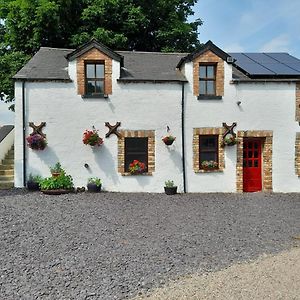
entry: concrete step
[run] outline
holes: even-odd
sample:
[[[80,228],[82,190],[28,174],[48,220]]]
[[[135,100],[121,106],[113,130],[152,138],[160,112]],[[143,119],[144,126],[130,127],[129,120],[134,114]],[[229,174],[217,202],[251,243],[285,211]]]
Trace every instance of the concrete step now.
[[[3,165],[5,164],[1,165],[0,166],[0,170],[14,170],[14,165],[13,164]]]
[[[14,176],[12,175],[2,175],[4,176],[0,176],[0,183],[3,182],[9,182],[14,181]]]
[[[4,182],[6,183],[0,182],[0,189],[10,189],[14,187],[14,182]]]
[[[9,175],[14,175],[14,170],[10,170],[12,169],[8,170],[0,170],[0,176]]]
[[[14,163],[14,159],[4,159],[2,163],[2,165],[13,165]]]

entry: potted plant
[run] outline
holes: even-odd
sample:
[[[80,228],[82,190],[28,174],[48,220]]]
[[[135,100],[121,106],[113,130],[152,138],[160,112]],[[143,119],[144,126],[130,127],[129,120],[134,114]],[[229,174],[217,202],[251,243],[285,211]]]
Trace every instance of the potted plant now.
[[[172,180],[167,180],[166,182],[165,180],[165,185],[164,189],[166,194],[169,195],[173,195],[177,193],[177,186],[174,185],[174,181]]]
[[[67,175],[64,170],[59,174],[61,175],[54,177],[49,177],[42,180],[40,182],[41,191],[46,194],[56,195],[68,193],[74,191],[73,179],[71,175]]]
[[[34,150],[44,150],[47,145],[47,140],[41,135],[36,133],[32,133],[34,134],[31,134],[26,138],[27,144],[28,147]]]
[[[223,146],[232,146],[236,144],[237,143],[236,138],[235,136],[231,134],[227,134],[223,139]]]
[[[89,192],[94,192],[94,193],[102,191],[101,190],[101,179],[97,177],[92,177],[88,179],[87,188]]]
[[[40,190],[40,183],[42,179],[43,178],[39,175],[34,175],[30,174],[27,182],[27,189],[30,191],[36,191]]]
[[[86,130],[83,134],[83,140],[82,140],[85,145],[96,146],[101,146],[103,143],[103,139],[99,136],[98,131],[98,129],[97,131],[93,125],[93,129],[91,130]]]
[[[162,140],[167,146],[172,145],[176,138],[177,137],[175,137],[171,135],[167,135],[169,136],[165,136]]]
[[[218,168],[218,164],[217,162],[212,160],[208,161],[209,160],[206,160],[202,162],[201,165],[202,169],[207,170],[211,170],[216,169]]]
[[[134,160],[131,164],[130,162],[129,168],[129,172],[133,175],[141,174],[145,172],[146,170],[146,165],[138,160]]]
[[[64,170],[59,162],[58,162],[52,167],[50,167],[50,171],[52,175],[52,177],[56,177],[60,176],[60,175]]]

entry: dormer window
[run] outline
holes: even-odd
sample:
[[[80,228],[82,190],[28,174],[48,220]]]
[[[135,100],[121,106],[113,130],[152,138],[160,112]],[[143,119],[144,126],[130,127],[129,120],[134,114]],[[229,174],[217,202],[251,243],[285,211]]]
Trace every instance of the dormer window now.
[[[216,95],[216,64],[199,64],[199,95],[202,96],[212,96]]]
[[[85,95],[90,96],[97,96],[105,94],[105,67],[104,62],[86,62],[85,65]]]

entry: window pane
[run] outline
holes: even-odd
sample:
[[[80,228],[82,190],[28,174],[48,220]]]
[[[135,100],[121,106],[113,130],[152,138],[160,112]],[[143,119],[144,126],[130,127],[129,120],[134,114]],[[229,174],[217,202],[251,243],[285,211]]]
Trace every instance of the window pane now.
[[[104,94],[104,81],[96,81],[96,93],[103,94]]]
[[[206,66],[200,66],[199,69],[199,77],[202,78],[206,78]]]
[[[258,161],[256,159],[254,162],[254,167],[258,167]]]
[[[146,164],[146,168],[148,164],[148,138],[125,138],[125,171],[129,172],[129,164],[134,160],[138,160]]]
[[[207,82],[203,81],[198,82],[200,83],[200,90],[199,94],[201,95],[205,95],[206,93],[206,83]]]
[[[215,150],[217,146],[217,137],[215,136],[201,136],[200,139],[200,146],[202,150],[210,150],[215,151]]]
[[[207,93],[208,95],[212,95],[215,94],[215,82],[213,81],[207,81]]]
[[[96,77],[99,78],[104,78],[104,65],[102,64],[97,64],[96,67]]]
[[[95,78],[95,65],[93,64],[86,64],[86,74],[87,78]]]
[[[215,78],[214,66],[207,66],[207,78]]]
[[[217,161],[217,156],[215,152],[201,152],[200,159],[200,166],[202,162],[205,161],[211,161],[209,160]]]
[[[249,160],[248,163],[248,167],[252,167],[252,160]]]
[[[95,93],[95,81],[88,81],[87,84],[87,94],[91,94]]]

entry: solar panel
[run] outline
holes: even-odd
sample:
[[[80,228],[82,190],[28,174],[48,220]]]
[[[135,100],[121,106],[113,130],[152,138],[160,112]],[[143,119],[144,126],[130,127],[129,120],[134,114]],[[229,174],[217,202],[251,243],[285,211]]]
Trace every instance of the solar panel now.
[[[275,59],[292,68],[300,72],[300,60],[295,57],[292,56],[287,53],[267,53],[267,55]]]
[[[235,60],[236,58],[235,64],[250,75],[257,76],[294,76],[300,76],[300,60],[292,56],[287,53],[229,53]]]
[[[239,67],[245,71],[250,75],[275,75],[275,73],[270,70],[269,70],[260,64],[255,61],[251,59],[246,55],[242,53],[230,53],[230,55],[236,59],[235,64]]]

